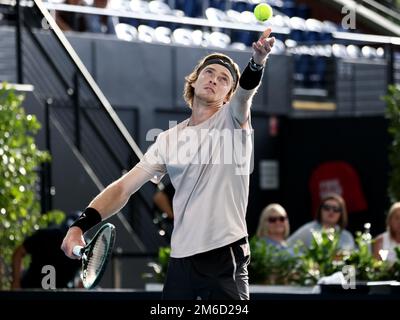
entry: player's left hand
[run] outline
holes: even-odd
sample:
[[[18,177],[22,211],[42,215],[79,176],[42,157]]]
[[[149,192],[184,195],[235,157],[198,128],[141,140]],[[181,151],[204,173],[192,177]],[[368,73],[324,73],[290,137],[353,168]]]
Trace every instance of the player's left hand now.
[[[253,42],[252,46],[253,50],[253,58],[255,63],[262,65],[264,65],[267,59],[269,54],[271,51],[275,41],[275,37],[269,37],[272,31],[272,28],[268,27],[263,33],[257,42]]]

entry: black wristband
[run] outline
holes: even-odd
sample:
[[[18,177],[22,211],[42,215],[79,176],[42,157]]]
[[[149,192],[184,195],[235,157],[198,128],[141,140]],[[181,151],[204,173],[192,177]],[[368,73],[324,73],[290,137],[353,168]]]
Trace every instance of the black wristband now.
[[[250,66],[250,62],[246,67],[241,76],[239,81],[239,85],[244,89],[247,90],[251,90],[255,88],[260,84],[263,73],[264,68],[260,69],[262,70],[253,71]]]
[[[263,69],[264,67],[264,65],[262,64],[258,64],[255,62],[253,57],[251,57],[249,64],[250,69],[253,71],[259,71]]]
[[[74,221],[71,227],[77,227],[81,229],[83,233],[84,233],[102,221],[102,218],[100,214],[96,209],[89,207],[87,208],[86,208],[78,219]]]

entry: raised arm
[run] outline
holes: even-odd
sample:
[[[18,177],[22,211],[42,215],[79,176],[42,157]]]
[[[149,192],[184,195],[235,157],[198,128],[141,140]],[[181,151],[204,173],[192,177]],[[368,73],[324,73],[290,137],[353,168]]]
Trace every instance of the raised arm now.
[[[69,258],[78,258],[72,254],[73,247],[77,245],[84,246],[85,244],[83,237],[84,232],[88,230],[91,227],[121,210],[125,206],[131,195],[137,191],[141,186],[152,178],[151,174],[144,170],[136,166],[120,178],[109,185],[99,194],[92,200],[82,216],[73,225],[69,230],[63,241],[61,248]]]
[[[252,43],[253,50],[251,59],[248,65],[243,72],[239,82],[239,86],[231,103],[233,115],[235,118],[241,124],[242,128],[247,128],[248,124],[247,120],[248,120],[253,97],[256,92],[261,80],[263,74],[263,70],[269,54],[271,52],[275,39],[274,37],[270,38],[269,37],[272,31],[272,28],[267,28],[257,42]]]

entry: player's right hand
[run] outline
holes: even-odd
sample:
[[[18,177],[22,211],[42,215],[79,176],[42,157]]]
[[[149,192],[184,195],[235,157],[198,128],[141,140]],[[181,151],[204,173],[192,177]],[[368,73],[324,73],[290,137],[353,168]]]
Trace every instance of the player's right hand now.
[[[84,247],[86,245],[83,237],[83,233],[81,229],[78,227],[73,226],[69,229],[66,235],[63,240],[61,247],[61,248],[68,257],[72,259],[77,259],[81,258],[73,254],[73,248],[76,246],[80,246]]]

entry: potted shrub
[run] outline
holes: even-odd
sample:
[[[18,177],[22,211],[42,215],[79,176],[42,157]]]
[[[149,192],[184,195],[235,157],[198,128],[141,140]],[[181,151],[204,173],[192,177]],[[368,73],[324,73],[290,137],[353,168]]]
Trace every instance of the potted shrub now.
[[[0,196],[0,289],[9,289],[11,281],[11,262],[13,251],[25,238],[39,228],[45,227],[51,222],[59,222],[64,217],[60,211],[42,215],[36,193],[38,177],[37,168],[45,161],[49,161],[50,157],[48,153],[38,149],[35,143],[34,136],[41,127],[35,116],[27,114],[22,106],[24,96],[18,95],[4,83],[0,93]]]

